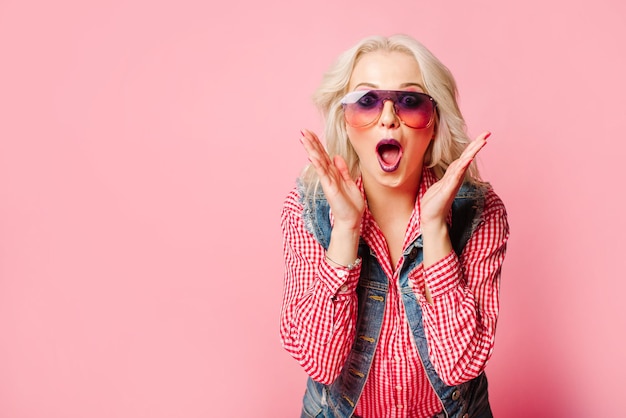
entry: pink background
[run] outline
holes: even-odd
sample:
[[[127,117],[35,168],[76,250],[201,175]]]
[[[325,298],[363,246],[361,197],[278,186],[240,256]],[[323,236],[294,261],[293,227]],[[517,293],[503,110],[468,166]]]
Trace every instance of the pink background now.
[[[479,158],[482,170],[508,205],[512,234],[503,276],[501,317],[495,353],[488,367],[493,408],[498,417],[618,417],[622,414],[626,318],[622,301],[625,290],[623,193],[624,129],[626,6],[622,1],[372,1],[256,2],[158,1],[0,0],[0,418],[206,417],[298,417],[305,375],[280,346],[277,325],[283,286],[279,215],[282,201],[307,159],[298,142],[300,128],[320,129],[321,121],[309,98],[324,71],[338,53],[366,34],[406,32],[423,41],[457,75],[462,105],[472,135],[489,128],[494,134]]]

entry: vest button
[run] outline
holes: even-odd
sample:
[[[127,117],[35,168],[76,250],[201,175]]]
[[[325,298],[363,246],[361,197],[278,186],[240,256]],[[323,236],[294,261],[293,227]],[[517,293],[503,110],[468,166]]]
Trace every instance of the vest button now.
[[[415,247],[413,247],[410,252],[409,254],[409,258],[412,262],[413,261],[417,258],[418,253],[418,249]]]
[[[459,399],[460,395],[460,394],[459,390],[455,390],[452,394],[451,398],[455,401]]]

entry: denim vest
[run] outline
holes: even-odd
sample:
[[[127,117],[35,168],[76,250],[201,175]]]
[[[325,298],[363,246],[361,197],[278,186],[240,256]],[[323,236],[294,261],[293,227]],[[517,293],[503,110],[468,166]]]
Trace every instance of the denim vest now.
[[[381,330],[389,282],[373,252],[361,237],[357,253],[362,259],[361,272],[357,288],[358,302],[358,313],[354,343],[339,375],[331,385],[324,385],[309,378],[304,399],[303,417],[347,418],[352,416],[370,371]],[[455,418],[481,416],[491,416],[487,396],[487,383],[484,373],[472,380],[457,386],[447,386],[438,375],[429,359],[427,342],[422,321],[422,311],[408,280],[409,273],[422,262],[423,253],[422,235],[408,246],[403,254],[404,260],[399,274],[400,292],[408,320],[421,361],[432,386],[442,403],[443,411],[437,416]],[[480,221],[484,204],[484,189],[466,183],[461,188],[452,204],[452,223],[450,231],[451,244],[459,256]],[[321,190],[314,197],[302,198],[304,225],[325,249],[329,246],[331,227],[329,216],[329,205]]]

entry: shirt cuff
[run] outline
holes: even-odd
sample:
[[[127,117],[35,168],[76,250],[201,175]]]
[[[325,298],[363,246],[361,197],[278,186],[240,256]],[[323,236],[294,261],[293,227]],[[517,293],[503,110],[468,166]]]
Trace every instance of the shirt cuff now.
[[[434,264],[424,269],[424,279],[428,286],[433,299],[446,293],[458,287],[461,281],[461,267],[456,253],[452,250],[448,255]]]
[[[350,269],[342,267],[337,267],[333,266],[324,259],[321,263],[319,268],[321,282],[325,285],[335,300],[349,299],[356,289],[361,270],[361,266],[359,265],[354,268]]]

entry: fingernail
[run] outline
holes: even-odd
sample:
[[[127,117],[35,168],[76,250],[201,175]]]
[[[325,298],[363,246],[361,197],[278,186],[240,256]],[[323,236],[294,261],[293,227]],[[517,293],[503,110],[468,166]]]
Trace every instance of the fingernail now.
[[[490,137],[491,136],[491,132],[489,132],[485,135],[484,139],[486,139]]]

